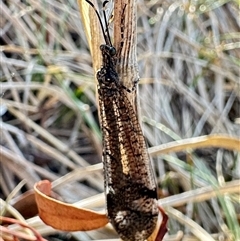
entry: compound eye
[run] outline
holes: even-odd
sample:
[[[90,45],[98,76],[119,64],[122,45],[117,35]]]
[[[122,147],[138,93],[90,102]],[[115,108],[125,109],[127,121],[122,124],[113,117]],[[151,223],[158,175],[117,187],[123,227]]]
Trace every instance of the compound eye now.
[[[116,49],[114,47],[110,47],[109,50],[109,54],[112,56],[116,55]]]

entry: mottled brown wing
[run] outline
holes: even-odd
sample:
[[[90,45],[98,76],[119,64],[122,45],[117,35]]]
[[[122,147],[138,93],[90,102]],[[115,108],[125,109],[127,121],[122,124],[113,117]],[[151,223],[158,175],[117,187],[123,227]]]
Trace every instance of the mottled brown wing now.
[[[103,157],[105,184],[105,189],[107,200],[107,204],[108,216],[111,222],[123,240],[145,240],[152,233],[157,221],[158,212],[157,205],[157,194],[155,181],[153,172],[147,151],[144,138],[135,112],[125,93],[125,89],[117,83],[112,82],[112,86],[99,88],[99,98],[100,112],[103,136]]]

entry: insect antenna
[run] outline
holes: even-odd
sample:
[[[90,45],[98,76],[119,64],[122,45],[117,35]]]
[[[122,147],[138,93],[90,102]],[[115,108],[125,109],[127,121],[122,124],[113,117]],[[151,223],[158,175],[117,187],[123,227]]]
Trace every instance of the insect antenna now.
[[[99,20],[103,35],[105,42],[107,45],[112,46],[112,44],[110,40],[110,35],[108,29],[108,28],[106,29],[107,35],[105,32],[103,24],[99,13],[95,7],[93,3],[88,0],[85,0],[94,10],[97,15],[97,16]],[[105,8],[103,12],[104,14],[104,19],[106,26],[107,26],[107,20],[105,10]],[[105,6],[108,2],[109,1],[104,1],[103,6],[104,9],[105,7]]]
[[[112,46],[112,43],[111,43],[109,31],[107,18],[106,15],[106,9],[105,8],[106,4],[110,1],[104,1],[103,4],[103,11],[104,19],[106,27],[107,37],[109,41],[107,44],[110,44],[108,45]]]

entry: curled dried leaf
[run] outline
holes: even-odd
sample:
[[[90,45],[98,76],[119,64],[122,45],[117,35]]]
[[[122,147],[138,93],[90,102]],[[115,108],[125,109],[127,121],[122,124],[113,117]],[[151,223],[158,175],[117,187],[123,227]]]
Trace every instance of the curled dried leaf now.
[[[39,212],[39,216],[46,224],[51,226],[56,229],[64,231],[84,231],[96,229],[105,226],[108,222],[106,215],[88,209],[78,208],[73,205],[62,202],[50,197],[51,191],[51,184],[48,180],[44,180],[35,184],[34,188],[35,190],[35,196]]]

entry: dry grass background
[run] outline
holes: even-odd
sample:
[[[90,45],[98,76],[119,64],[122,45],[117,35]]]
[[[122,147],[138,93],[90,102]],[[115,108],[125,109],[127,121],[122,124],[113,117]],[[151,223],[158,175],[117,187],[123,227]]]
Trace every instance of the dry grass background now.
[[[1,82],[0,86],[1,104],[0,142],[1,146],[1,211],[5,210],[5,199],[12,205],[21,193],[32,188],[35,183],[43,178],[53,181],[54,190],[60,194],[66,202],[76,202],[78,206],[93,208],[104,208],[103,184],[101,163],[101,134],[98,123],[97,104],[95,96],[96,86],[91,60],[76,1],[33,1],[6,0],[0,2],[1,14]],[[240,83],[239,79],[240,37],[239,7],[237,1],[214,1],[210,0],[194,1],[148,1],[138,0],[138,46],[137,50],[140,76],[139,97],[144,132],[149,146],[159,147],[163,144],[174,141],[181,145],[183,139],[189,138],[189,147],[200,135],[225,134],[240,139]],[[211,139],[208,148],[192,149],[185,146],[181,152],[157,155],[152,150],[159,185],[162,189],[161,197],[165,197],[161,203],[169,213],[169,236],[167,240],[185,240],[240,240],[240,208],[239,201],[240,157],[239,152],[226,149],[212,148]],[[44,225],[37,217],[25,219],[29,224],[34,227],[43,235],[58,234],[58,238],[47,238],[51,240],[91,240],[117,238],[109,226],[97,231],[62,234]],[[24,179],[25,186],[15,190],[18,183]],[[226,137],[223,142],[232,144],[231,138]],[[12,209],[15,217],[20,218],[19,214]],[[209,191],[212,185],[217,192]]]

